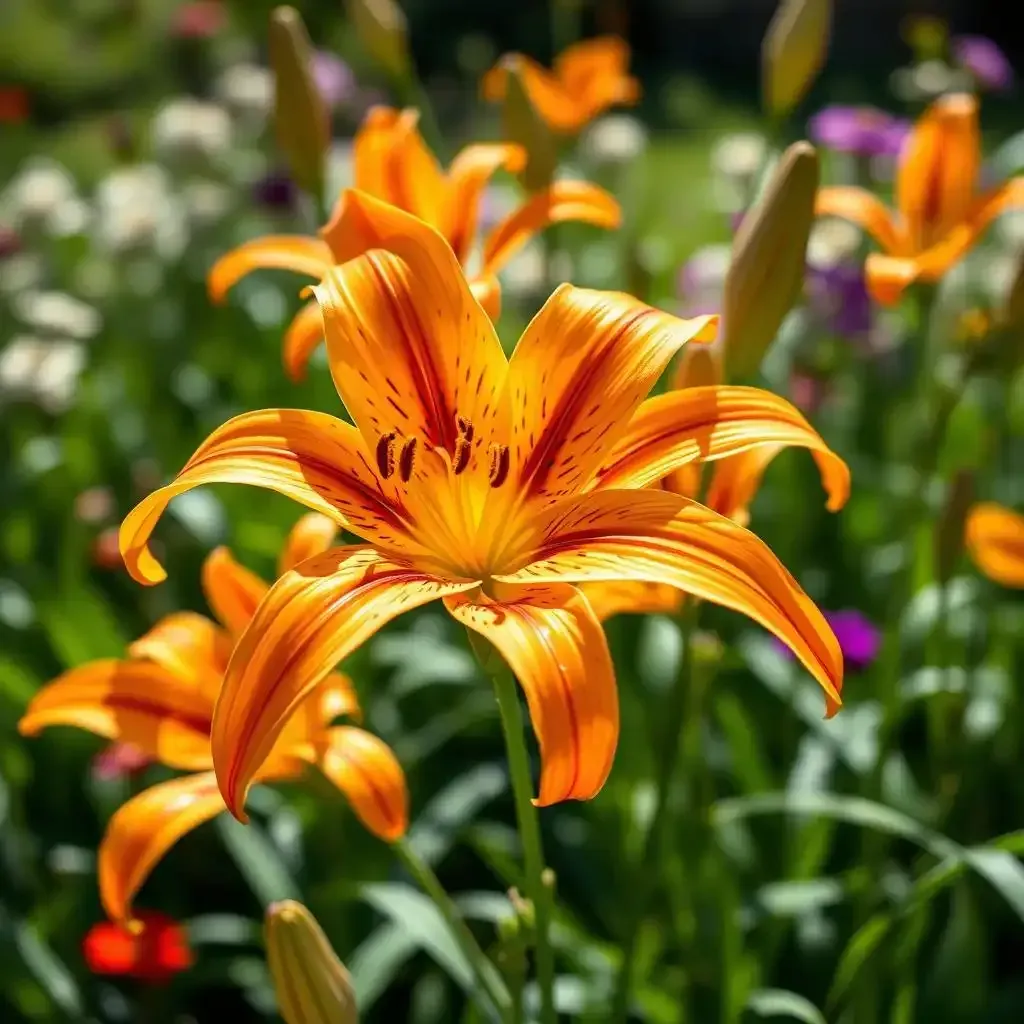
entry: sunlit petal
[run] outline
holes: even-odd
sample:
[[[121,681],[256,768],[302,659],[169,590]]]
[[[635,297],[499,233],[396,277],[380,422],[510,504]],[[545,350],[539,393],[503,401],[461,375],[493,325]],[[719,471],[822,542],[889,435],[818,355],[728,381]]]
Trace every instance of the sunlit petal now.
[[[404,835],[408,826],[408,793],[404,773],[392,750],[379,738],[360,728],[349,726],[338,726],[329,731],[328,747],[320,763],[320,768],[328,779],[342,792],[365,827],[385,841],[392,841]]]
[[[241,278],[256,269],[280,269],[289,270],[320,280],[333,261],[330,250],[324,242],[314,237],[281,235],[261,237],[242,244],[218,259],[207,275],[207,286],[212,301],[221,302],[230,288]]]
[[[570,94],[558,78],[531,58],[520,54],[512,54],[505,57],[500,64],[489,71],[482,80],[482,91],[485,98],[491,101],[502,101],[506,94],[509,71],[514,69],[520,77],[530,102],[544,122],[557,132],[574,133],[584,126],[590,115],[577,98]]]
[[[867,258],[865,265],[865,281],[870,295],[881,305],[892,306],[898,303],[906,289],[922,275],[922,264],[917,257],[894,257],[872,252]]]
[[[334,544],[338,531],[338,524],[334,519],[317,513],[307,513],[298,520],[289,532],[278,560],[278,576],[313,556],[323,553]]]
[[[298,382],[304,378],[310,356],[324,338],[323,320],[319,305],[314,299],[304,305],[291,321],[285,333],[283,345],[283,360],[286,372],[291,380]]]
[[[294,410],[265,410],[236,416],[212,433],[171,483],[155,491],[136,506],[123,521],[119,537],[122,556],[131,575],[141,583],[158,583],[167,575],[148,548],[149,537],[170,501],[177,495],[207,483],[243,483],[276,491],[335,519],[357,534],[370,533],[376,541],[401,547],[405,534],[401,512],[381,496],[362,440],[354,427],[326,414]]]
[[[548,512],[539,529],[533,561],[515,573],[498,577],[513,582],[581,582],[619,580],[639,580],[671,585],[699,599],[715,603],[749,616],[789,646],[825,690],[829,714],[839,709],[844,665],[839,645],[822,614],[765,544],[757,536],[700,504],[665,491],[648,489],[637,491],[601,491],[565,502]]]
[[[1008,509],[993,503],[983,503],[974,507],[969,514],[966,525],[966,546],[971,557],[985,575],[1005,586],[1024,589],[1024,517]]]
[[[907,248],[906,243],[889,210],[879,198],[865,189],[851,186],[839,186],[820,189],[816,196],[815,210],[816,216],[832,216],[852,222],[870,234],[886,252],[899,254]]]
[[[115,921],[131,920],[131,902],[154,868],[173,845],[184,835],[225,809],[213,772],[206,771],[158,784],[132,798],[113,814],[99,848],[97,866],[101,899],[106,912]]]
[[[219,621],[233,636],[237,636],[247,627],[258,605],[268,590],[267,583],[236,560],[228,548],[222,546],[213,550],[205,559],[202,567],[201,582],[207,603]]]
[[[575,95],[585,95],[593,88],[595,83],[604,80],[614,81],[626,77],[630,58],[630,48],[624,39],[613,34],[580,41],[569,46],[555,58],[553,69],[568,90]]]
[[[392,164],[391,156],[394,149],[396,129],[401,116],[399,110],[384,106],[374,106],[368,111],[353,140],[353,181],[356,188],[391,203],[396,203],[400,201],[390,174]],[[330,234],[325,232],[324,236],[330,244],[332,240]]]
[[[501,287],[497,277],[484,275],[473,279],[469,284],[474,297],[492,321],[497,322],[501,312]]]
[[[131,743],[146,755],[171,767],[190,770],[209,767],[211,760],[209,740],[213,707],[210,693],[201,683],[187,681],[154,662],[107,659],[88,663],[70,670],[42,688],[33,698],[19,723],[21,735],[33,735],[51,726],[73,726],[113,740]]]
[[[233,654],[216,709],[212,737],[214,762],[226,802],[235,815],[242,818],[245,793],[292,714],[336,665],[395,616],[440,597],[467,589],[474,583],[448,583],[386,559],[370,547],[340,547],[313,558],[284,574],[271,588]]]
[[[445,604],[457,619],[492,642],[513,670],[524,691],[541,753],[541,777],[537,804],[544,806],[570,799],[590,799],[600,791],[610,772],[619,734],[619,711],[614,669],[602,628],[581,591],[571,586],[555,584],[544,586],[499,587],[494,602],[481,594],[472,598],[462,595],[446,598]]]
[[[228,634],[218,625],[205,616],[188,611],[173,613],[165,617],[141,637],[129,645],[127,652],[132,659],[147,659],[156,663],[182,680],[206,693],[211,703],[215,700],[231,653],[232,641]]]
[[[617,580],[582,584],[579,588],[586,596],[597,619],[602,622],[620,613],[647,614],[672,614],[678,612],[682,606],[684,598],[678,589],[669,585],[630,580]]]

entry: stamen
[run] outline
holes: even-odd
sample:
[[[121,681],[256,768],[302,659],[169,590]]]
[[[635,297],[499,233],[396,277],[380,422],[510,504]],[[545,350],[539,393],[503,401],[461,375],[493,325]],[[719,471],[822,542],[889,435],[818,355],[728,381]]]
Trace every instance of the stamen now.
[[[467,468],[470,459],[472,447],[470,438],[464,435],[459,437],[456,442],[454,454],[452,458],[452,468],[454,475],[458,476]]]
[[[501,487],[507,478],[510,466],[510,454],[508,445],[493,444],[489,449],[490,462],[489,475],[490,485],[495,488]]]
[[[460,415],[457,415],[456,420],[457,428],[461,437],[465,438],[465,441],[472,442],[474,435],[474,428],[472,422]]]
[[[379,438],[376,448],[376,460],[378,470],[382,478],[387,479],[393,474],[395,469],[394,450],[394,445],[396,438],[396,432],[389,432]]]
[[[414,466],[414,459],[418,442],[416,436],[411,436],[403,444],[399,459],[399,474],[402,481],[407,482],[410,480]]]

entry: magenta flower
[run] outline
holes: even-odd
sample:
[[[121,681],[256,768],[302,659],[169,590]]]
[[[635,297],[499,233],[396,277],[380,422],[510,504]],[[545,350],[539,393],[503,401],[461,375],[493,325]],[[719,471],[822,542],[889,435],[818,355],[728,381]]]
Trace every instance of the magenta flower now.
[[[859,611],[849,609],[822,613],[833,630],[843,653],[846,666],[850,671],[861,671],[869,666],[876,658],[880,650],[882,637],[881,632],[870,620]],[[780,652],[789,659],[793,658],[792,651],[773,637],[773,643]]]
[[[811,139],[820,145],[833,150],[867,158],[879,156],[896,157],[911,128],[910,122],[869,106],[849,106],[835,105],[824,108],[811,118],[808,127]]]
[[[952,38],[951,46],[954,59],[964,68],[971,73],[981,87],[989,90],[1003,92],[1007,91],[1014,85],[1015,75],[1010,62],[997,44],[987,37],[975,35],[965,35]]]
[[[330,52],[319,50],[314,55],[312,61],[313,77],[324,101],[331,109],[348,104],[353,99],[356,89],[356,80],[351,68],[342,60]]]

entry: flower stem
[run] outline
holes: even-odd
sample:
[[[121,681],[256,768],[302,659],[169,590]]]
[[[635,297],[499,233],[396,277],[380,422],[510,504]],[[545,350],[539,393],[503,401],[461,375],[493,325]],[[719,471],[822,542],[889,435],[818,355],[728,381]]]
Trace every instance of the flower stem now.
[[[452,900],[429,865],[418,855],[406,838],[402,838],[391,844],[397,857],[437,907],[470,966],[480,992],[486,996],[487,1009],[496,1011],[499,1019],[507,1024],[519,1024],[512,1014],[512,999],[503,981],[494,966],[484,953]]]
[[[524,735],[524,725],[515,681],[510,672],[501,667],[490,672],[499,709],[506,746],[520,835],[524,854],[526,890],[534,908],[535,924],[535,948],[542,1024],[555,1024],[556,1018],[554,1003],[554,958],[550,938],[552,902],[552,887],[549,873],[545,867],[537,810],[532,801],[533,786]]]

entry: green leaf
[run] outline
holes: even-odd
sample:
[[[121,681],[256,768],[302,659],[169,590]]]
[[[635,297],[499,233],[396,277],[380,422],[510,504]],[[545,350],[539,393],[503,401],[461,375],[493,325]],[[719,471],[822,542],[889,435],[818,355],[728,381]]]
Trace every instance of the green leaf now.
[[[228,814],[222,814],[215,821],[222,840],[254,894],[263,907],[282,899],[301,899],[301,892],[274,846],[260,827],[252,822],[244,826]]]
[[[13,931],[14,944],[28,971],[45,991],[54,1004],[73,1020],[81,1020],[83,1012],[81,996],[72,974],[39,934],[35,927],[25,921],[14,922]]]
[[[37,611],[55,654],[65,667],[69,668],[98,658],[123,656],[128,639],[112,609],[101,595],[84,583],[65,585],[50,595],[38,597]]]
[[[401,925],[389,922],[378,927],[355,951],[347,961],[359,1008],[364,1015],[384,992],[389,988],[399,971],[420,947],[416,939]]]
[[[786,1017],[809,1024],[827,1024],[826,1019],[818,1009],[804,997],[790,991],[779,989],[761,989],[750,994],[746,1004],[747,1010],[761,1017]]]

